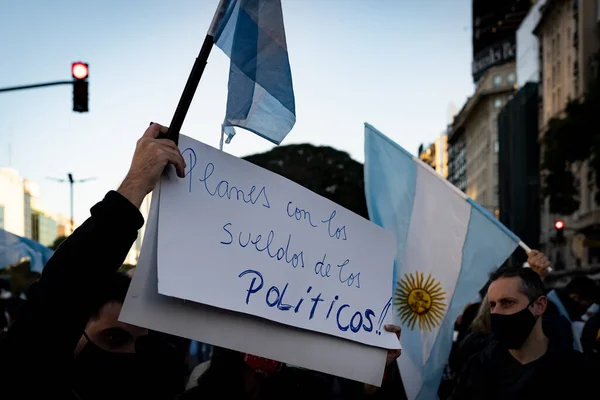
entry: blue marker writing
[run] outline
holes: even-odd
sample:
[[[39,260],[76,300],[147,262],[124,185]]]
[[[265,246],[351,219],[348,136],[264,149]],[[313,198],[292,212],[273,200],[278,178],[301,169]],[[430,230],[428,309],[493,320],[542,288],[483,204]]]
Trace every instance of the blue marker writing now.
[[[306,211],[307,210],[300,209],[297,207],[294,208],[289,206],[293,205],[291,200],[287,205],[286,210],[288,217],[293,218],[294,218],[298,221],[303,220],[307,220],[310,226],[314,227],[318,227],[312,221],[310,212]]]
[[[292,265],[293,268],[301,267],[304,268],[304,252],[302,251],[296,253],[290,250],[292,238],[291,234],[288,235],[286,245],[274,250],[276,245],[272,245],[275,239],[275,233],[272,229],[265,238],[262,234],[257,234],[253,237],[250,233],[243,235],[241,231],[238,236],[238,245],[243,248],[245,248],[251,244],[250,248],[254,248],[256,251],[265,253],[272,259],[276,259]],[[222,245],[230,245],[234,243],[232,231],[232,223],[225,223],[222,228],[228,238],[220,242]]]
[[[188,169],[186,173],[185,174],[186,178],[189,174],[189,193],[193,192],[192,191],[192,182],[193,176],[192,172],[196,165],[197,159],[197,157],[195,151],[191,148],[186,148],[186,149],[182,151],[181,155],[185,160],[186,154],[189,158],[189,162],[186,163]]]
[[[322,260],[316,263],[314,268],[314,272],[322,277],[331,277],[331,266],[328,262],[325,266],[325,262],[327,254],[325,254]]]
[[[327,223],[328,229],[328,233],[331,238],[335,238],[334,237],[338,240],[347,240],[346,231],[346,227],[344,226],[340,227],[342,228],[337,228],[332,232],[332,227],[331,225],[333,220],[337,213],[336,210],[333,210],[329,218],[325,220],[321,220],[322,223]]]
[[[354,283],[356,280],[356,288],[360,288],[360,272],[356,274],[352,273],[351,273],[346,277],[343,276],[344,267],[349,264],[350,261],[347,258],[342,264],[337,266],[339,268],[338,277],[339,281],[348,285],[349,287],[355,284]]]
[[[222,180],[217,183],[213,190],[210,189],[208,183],[215,170],[214,164],[209,162],[205,168],[203,178],[199,178],[199,181],[204,183],[204,187],[207,193],[211,196],[216,196],[229,199],[242,200],[244,203],[253,205],[260,201],[264,208],[270,208],[270,204],[268,198],[265,185],[261,188],[258,194],[255,194],[256,186],[252,186],[247,193],[235,186],[230,184],[227,180]]]

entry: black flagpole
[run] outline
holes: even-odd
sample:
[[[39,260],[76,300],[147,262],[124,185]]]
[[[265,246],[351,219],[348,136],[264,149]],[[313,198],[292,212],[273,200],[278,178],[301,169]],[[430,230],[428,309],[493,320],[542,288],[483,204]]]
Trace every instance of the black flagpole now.
[[[207,34],[198,56],[196,59],[191,71],[172,119],[168,129],[167,138],[173,140],[176,144],[178,143],[179,133],[196,91],[204,70],[214,42],[214,36]]]
[[[168,129],[167,138],[172,140],[178,145],[179,134],[203,73],[209,57],[212,48],[214,44],[214,40],[215,30],[225,14],[228,8],[232,4],[232,0],[220,0],[220,1],[199,54],[195,61],[191,71]]]

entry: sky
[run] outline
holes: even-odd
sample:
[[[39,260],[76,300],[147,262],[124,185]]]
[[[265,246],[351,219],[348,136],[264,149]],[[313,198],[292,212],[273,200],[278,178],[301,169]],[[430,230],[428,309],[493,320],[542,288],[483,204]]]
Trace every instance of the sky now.
[[[78,224],[89,216],[89,209],[111,189],[116,189],[127,173],[136,142],[152,120],[168,126],[217,6],[218,0],[78,0],[0,0],[0,87],[71,79],[70,64],[75,61],[89,62],[89,114],[72,112],[72,87],[68,85],[0,94],[0,167],[11,167],[40,185],[40,202],[50,210],[69,216],[69,187],[46,178],[64,178],[70,171],[76,179],[95,177],[93,181],[75,185],[75,219]],[[368,122],[414,154],[421,143],[428,144],[447,127],[449,104],[460,108],[474,89],[471,74],[471,0],[281,0],[295,94],[297,123],[281,145],[303,143],[330,146],[349,153],[354,159],[363,162],[364,122]],[[214,47],[181,132],[217,148],[226,103],[229,60],[218,47]],[[224,150],[238,157],[270,150],[274,145],[251,133],[241,130]]]

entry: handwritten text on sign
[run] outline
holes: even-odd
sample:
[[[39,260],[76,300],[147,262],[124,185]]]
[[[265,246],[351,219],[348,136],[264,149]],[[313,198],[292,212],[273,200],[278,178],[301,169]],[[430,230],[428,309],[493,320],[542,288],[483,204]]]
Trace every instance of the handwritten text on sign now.
[[[325,333],[379,347],[399,348],[395,335],[383,331],[383,325],[391,321],[392,270],[395,250],[391,234],[370,222],[284,178],[182,135],[178,144],[187,163],[185,179],[178,179],[172,171],[162,182],[160,200],[158,246],[158,263],[159,293],[166,295],[245,313],[301,328]]]

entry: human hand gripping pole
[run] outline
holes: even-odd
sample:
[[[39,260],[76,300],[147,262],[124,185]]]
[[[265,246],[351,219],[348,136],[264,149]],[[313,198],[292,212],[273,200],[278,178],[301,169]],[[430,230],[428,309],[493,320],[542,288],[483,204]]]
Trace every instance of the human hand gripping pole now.
[[[550,262],[546,256],[542,253],[536,250],[531,250],[527,253],[528,255],[528,259],[527,263],[531,269],[533,269],[540,277],[543,281],[545,279],[549,272],[553,271],[550,266]]]
[[[186,164],[175,142],[169,139],[159,139],[159,135],[167,133],[168,129],[160,124],[151,123],[150,127],[145,131],[143,135],[138,141],[129,172],[117,191],[138,208],[141,206],[143,200],[154,188],[158,182],[161,176],[163,171],[168,164],[174,164],[178,177],[183,178],[185,175],[185,170]]]

